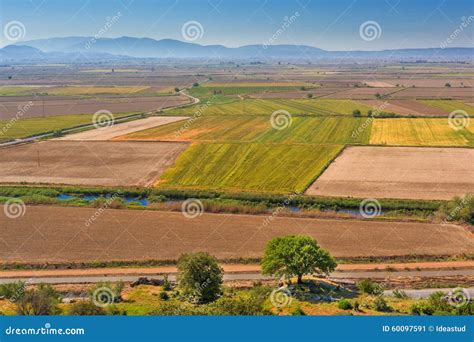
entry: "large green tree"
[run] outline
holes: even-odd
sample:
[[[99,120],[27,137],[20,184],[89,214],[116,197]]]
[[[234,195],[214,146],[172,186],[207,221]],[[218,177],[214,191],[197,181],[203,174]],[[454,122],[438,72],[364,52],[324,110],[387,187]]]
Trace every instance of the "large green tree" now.
[[[307,236],[295,235],[289,235],[291,236],[277,237],[268,242],[265,251],[261,264],[263,274],[268,275],[283,276],[287,279],[297,275],[298,283],[302,283],[302,277],[307,274],[322,273],[327,274],[335,269],[337,265],[335,261],[327,251],[321,248],[313,238]]]
[[[182,255],[178,260],[177,269],[178,267],[178,285],[183,294],[191,300],[204,303],[216,300],[221,295],[221,289],[223,273],[223,269],[219,265],[216,259],[207,253],[201,252],[196,253]]]

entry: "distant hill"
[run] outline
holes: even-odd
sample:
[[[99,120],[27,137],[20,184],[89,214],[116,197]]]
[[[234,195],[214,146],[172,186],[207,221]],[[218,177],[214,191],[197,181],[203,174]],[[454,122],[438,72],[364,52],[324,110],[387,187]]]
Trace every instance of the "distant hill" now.
[[[302,45],[248,45],[235,48],[231,48],[220,45],[202,45],[170,39],[157,40],[149,38],[123,37],[117,38],[69,37],[32,40],[19,43],[13,47],[20,48],[34,48],[30,54],[30,58],[60,58],[60,52],[63,58],[86,56],[92,58],[104,57],[110,59],[114,56],[122,58],[128,57],[137,58],[164,58],[179,59],[183,58],[226,59],[248,59],[268,61],[282,59],[301,60],[324,59],[388,59],[457,60],[472,60],[474,53],[474,48],[447,48],[405,49],[374,51],[327,51],[314,47]],[[27,54],[8,46],[0,50],[0,58],[12,58],[21,57]]]

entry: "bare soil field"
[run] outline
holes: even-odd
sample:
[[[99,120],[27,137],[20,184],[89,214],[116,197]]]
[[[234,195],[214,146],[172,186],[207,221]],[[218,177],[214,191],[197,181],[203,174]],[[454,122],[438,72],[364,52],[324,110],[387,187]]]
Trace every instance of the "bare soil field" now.
[[[151,117],[118,124],[98,129],[93,129],[88,131],[67,135],[63,137],[55,139],[54,140],[83,141],[102,141],[109,140],[131,133],[151,128],[186,119],[186,117],[173,117]]]
[[[450,88],[446,87],[442,88],[416,88],[407,88],[401,91],[394,93],[391,97],[395,99],[404,99],[408,98],[412,99],[416,98],[437,99],[457,99],[472,100],[474,95],[474,88]]]
[[[186,96],[167,96],[145,97],[111,97],[89,98],[85,99],[66,97],[58,97],[56,96],[51,99],[44,97],[24,96],[26,97],[18,97],[14,100],[9,96],[6,102],[4,98],[0,97],[0,119],[8,119],[16,117],[20,108],[31,102],[28,109],[22,113],[21,118],[44,116],[74,114],[94,113],[99,110],[107,110],[113,113],[148,111],[156,110],[173,106],[189,103],[190,101]]]
[[[46,141],[37,143],[8,148],[0,149],[0,180],[4,183],[17,183],[21,182],[32,183],[84,185],[124,186],[148,186],[154,183],[164,170],[173,163],[177,156],[189,146],[185,143],[135,142],[98,142]]]
[[[439,108],[438,108],[424,104],[424,103],[413,100],[390,100],[386,101],[382,100],[360,100],[360,102],[373,107],[382,109],[382,111],[396,113],[402,115],[407,115],[428,116],[430,117],[435,116],[444,117],[450,114]]]
[[[310,90],[302,91],[298,91],[276,92],[266,92],[254,94],[250,94],[249,97],[254,98],[264,99],[279,98],[289,98],[287,99],[296,98],[308,98],[308,94],[310,94],[314,97],[322,97],[326,95],[343,91],[343,89],[337,88],[315,88]]]
[[[448,148],[389,147],[347,147],[326,170],[305,192],[310,195],[368,198],[398,198],[407,199],[446,200],[463,195],[468,192],[474,192],[474,169],[473,165],[474,149]]]
[[[391,83],[382,81],[365,81],[367,82],[363,82],[368,85],[366,86],[372,87],[376,87],[381,88],[386,87],[391,88],[395,87],[395,85]]]
[[[449,77],[442,77],[434,78],[432,75],[431,77],[421,78],[401,78],[381,80],[381,82],[384,82],[396,85],[397,84],[408,88],[413,86],[418,87],[427,87],[444,88],[446,83],[450,83],[451,87],[462,87],[466,86],[470,87],[474,86],[473,80],[469,78],[465,77],[461,78]]]
[[[276,217],[265,226],[267,216],[260,216],[225,214],[206,214],[193,218],[186,218],[182,213],[170,212],[107,209],[97,215],[97,209],[41,206],[27,206],[24,215],[15,219],[10,219],[3,215],[4,208],[0,208],[0,224],[2,231],[0,242],[0,262],[5,263],[85,262],[123,260],[173,260],[183,253],[197,251],[206,251],[220,259],[249,258],[261,257],[266,243],[273,237],[290,234],[304,234],[314,237],[321,245],[337,257],[362,256],[427,255],[455,255],[474,252],[474,240],[472,234],[460,226],[417,223],[378,221],[305,219],[301,218]],[[88,225],[91,217],[97,218]]]

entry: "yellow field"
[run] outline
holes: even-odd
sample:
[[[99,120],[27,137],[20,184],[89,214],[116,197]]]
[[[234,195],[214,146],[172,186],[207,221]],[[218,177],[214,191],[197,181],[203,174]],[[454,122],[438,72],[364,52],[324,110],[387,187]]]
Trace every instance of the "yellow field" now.
[[[370,140],[370,144],[411,146],[471,146],[473,142],[473,132],[466,129],[455,130],[449,126],[447,118],[397,118],[395,119],[375,119],[372,125]]]
[[[131,94],[143,91],[151,87],[148,86],[67,86],[65,87],[57,87],[48,89],[47,93],[51,95],[86,95],[109,94],[118,94],[122,95]]]

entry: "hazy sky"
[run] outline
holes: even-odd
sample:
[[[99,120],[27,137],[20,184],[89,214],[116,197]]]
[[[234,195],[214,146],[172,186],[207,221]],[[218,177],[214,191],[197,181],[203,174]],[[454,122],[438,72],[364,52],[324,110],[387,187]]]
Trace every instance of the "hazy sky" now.
[[[109,19],[120,12],[121,16],[110,28],[101,33],[101,37],[117,37],[121,36],[148,37],[157,39],[168,38],[183,40],[182,27],[187,21],[197,21],[203,28],[202,37],[192,42],[203,44],[219,44],[230,46],[268,43],[272,37],[277,37],[272,44],[305,44],[329,50],[373,50],[390,48],[438,47],[464,22],[468,23],[461,33],[457,34],[450,46],[473,46],[474,36],[474,16],[474,1],[469,0],[290,0],[108,0],[0,0],[1,46],[12,43],[5,39],[4,27],[11,21],[19,21],[25,27],[23,40],[70,36],[96,36]],[[375,21],[380,28],[375,39],[361,39],[360,26],[367,21]],[[283,32],[277,33],[287,17],[294,19]]]

